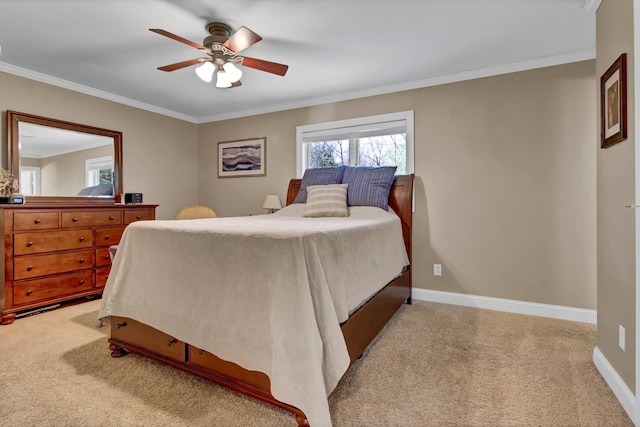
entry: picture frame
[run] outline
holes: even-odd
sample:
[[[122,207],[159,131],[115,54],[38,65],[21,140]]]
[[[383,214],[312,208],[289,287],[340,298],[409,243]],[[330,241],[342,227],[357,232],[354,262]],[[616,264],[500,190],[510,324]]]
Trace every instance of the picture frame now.
[[[240,177],[259,176],[266,176],[266,137],[260,137],[258,138],[220,142],[218,144],[218,178]]]
[[[601,77],[601,148],[607,148],[626,139],[627,137],[627,96],[626,53],[622,53],[617,59]]]

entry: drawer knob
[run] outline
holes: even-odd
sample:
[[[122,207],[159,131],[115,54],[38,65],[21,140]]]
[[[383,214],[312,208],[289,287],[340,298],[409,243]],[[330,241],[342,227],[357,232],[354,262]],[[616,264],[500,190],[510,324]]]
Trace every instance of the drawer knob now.
[[[27,243],[27,247],[32,247],[33,245],[33,241],[32,243],[31,241]]]
[[[28,296],[29,296],[31,295],[33,291],[30,289],[26,292],[27,297]]]
[[[113,221],[115,218],[115,216],[110,216],[109,219]]]
[[[71,220],[74,222],[78,222],[79,219],[76,217],[75,217]]]
[[[37,224],[41,223],[41,221],[38,217],[38,219],[35,219],[34,223]]]
[[[199,349],[198,352],[198,354],[203,355],[205,352],[205,350],[201,349]]]
[[[32,267],[34,266],[30,265],[27,267],[27,271],[30,271],[34,268]]]
[[[109,235],[105,235],[104,239],[107,240],[111,237]]]
[[[116,324],[117,329],[119,329],[123,327],[127,326],[127,322],[126,321],[121,323]]]
[[[85,259],[83,258],[82,257],[79,261],[81,264],[85,262]]]
[[[171,346],[176,343],[178,342],[178,340],[174,338],[170,340],[168,340],[167,345],[167,346]]]
[[[85,241],[85,237],[83,236],[82,235],[79,239],[80,242],[84,242]]]
[[[85,281],[82,279],[79,281],[79,285],[82,286],[83,285]]]
[[[106,254],[104,258],[106,259],[110,259],[110,254]]]
[[[137,220],[138,218],[138,220],[142,218],[142,216],[141,215],[137,215],[136,218]]]

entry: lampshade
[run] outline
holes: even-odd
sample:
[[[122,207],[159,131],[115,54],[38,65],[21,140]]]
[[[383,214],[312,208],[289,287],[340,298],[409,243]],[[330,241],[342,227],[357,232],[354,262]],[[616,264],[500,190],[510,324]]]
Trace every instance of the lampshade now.
[[[230,82],[233,83],[237,82],[242,76],[242,71],[235,66],[232,62],[226,62],[223,66],[225,72]]]
[[[198,67],[197,67],[195,71],[199,78],[206,82],[211,82],[215,71],[215,67],[213,63],[209,61],[205,61]]]
[[[263,209],[269,209],[273,212],[275,210],[281,209],[282,207],[280,200],[278,195],[267,195],[264,201],[263,205]]]
[[[216,86],[216,87],[221,88],[226,88],[231,87],[232,82],[229,79],[229,77],[225,71],[219,67],[218,68]]]

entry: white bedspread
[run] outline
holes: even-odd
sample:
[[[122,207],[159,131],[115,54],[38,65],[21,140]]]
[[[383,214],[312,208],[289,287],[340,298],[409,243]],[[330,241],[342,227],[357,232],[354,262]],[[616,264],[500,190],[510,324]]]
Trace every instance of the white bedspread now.
[[[346,320],[350,312],[399,274],[408,263],[399,219],[393,212],[371,207],[353,207],[348,218],[302,218],[303,204],[290,205],[273,215],[176,221],[141,221],[128,225],[121,240],[103,296],[99,318],[115,315],[132,318],[250,370],[262,371],[270,377],[273,396],[304,411],[312,427],[329,426],[331,422],[327,398],[349,366],[349,357],[339,323]]]

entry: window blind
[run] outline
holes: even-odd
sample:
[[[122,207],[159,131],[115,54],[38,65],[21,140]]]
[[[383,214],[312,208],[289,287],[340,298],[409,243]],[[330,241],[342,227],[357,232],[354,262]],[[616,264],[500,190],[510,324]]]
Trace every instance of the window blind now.
[[[396,120],[383,122],[379,122],[327,129],[315,130],[311,130],[302,132],[302,141],[306,143],[361,138],[406,133],[407,125],[406,119]]]

